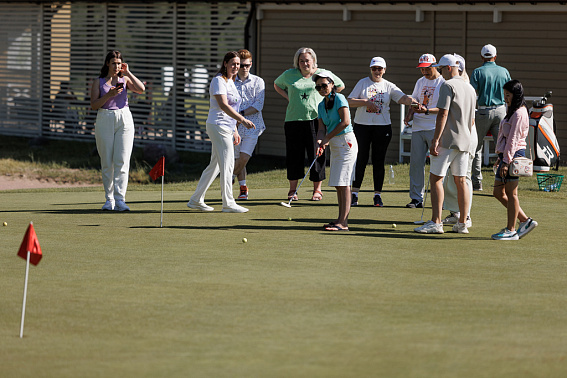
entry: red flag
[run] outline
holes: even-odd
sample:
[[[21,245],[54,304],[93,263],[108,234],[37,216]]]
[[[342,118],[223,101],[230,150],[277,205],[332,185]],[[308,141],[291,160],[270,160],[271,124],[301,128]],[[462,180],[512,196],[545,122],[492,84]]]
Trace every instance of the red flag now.
[[[30,263],[34,265],[38,264],[42,257],[42,253],[40,245],[35,231],[32,223],[31,222],[27,230],[17,255],[27,260],[27,252],[30,251]]]
[[[164,176],[164,172],[165,158],[163,155],[149,173],[150,177],[155,181],[156,180],[160,177]]]

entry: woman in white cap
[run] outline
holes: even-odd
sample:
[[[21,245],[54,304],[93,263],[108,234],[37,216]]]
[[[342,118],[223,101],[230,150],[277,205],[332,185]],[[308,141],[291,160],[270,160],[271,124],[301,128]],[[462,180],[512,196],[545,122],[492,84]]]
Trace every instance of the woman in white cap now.
[[[294,68],[286,70],[275,80],[274,85],[275,91],[288,101],[284,126],[286,145],[286,158],[287,176],[290,186],[288,194],[288,199],[298,200],[296,189],[298,184],[298,180],[304,177],[305,152],[310,162],[314,160],[317,147],[316,141],[317,131],[317,107],[323,98],[315,89],[315,84],[312,79],[313,75],[321,71],[317,65],[317,56],[311,48],[302,47],[294,54]],[[318,158],[310,173],[310,180],[314,183],[312,200],[317,201],[322,199],[321,185],[325,177],[325,154]],[[338,93],[344,88],[344,83],[335,75],[331,73]]]
[[[381,196],[385,172],[384,166],[387,149],[392,137],[392,130],[390,116],[390,100],[409,106],[418,102],[406,95],[394,84],[382,78],[386,71],[386,61],[381,57],[373,57],[370,63],[370,75],[360,80],[349,95],[348,100],[349,106],[358,108],[355,114],[354,125],[354,132],[359,144],[359,148],[355,173],[355,179],[352,186],[352,206],[358,205],[358,193],[363,180],[366,166],[369,158],[370,149],[372,146],[372,156],[374,187],[374,206],[383,207],[383,202]]]
[[[324,98],[318,106],[318,154],[322,154],[328,145],[331,151],[331,161],[329,185],[336,187],[339,209],[339,215],[337,219],[323,226],[326,231],[348,231],[348,219],[351,196],[350,188],[354,174],[354,168],[358,147],[357,141],[352,128],[348,103],[344,95],[337,94],[331,73],[327,71],[321,71],[313,76],[313,80],[316,84],[316,89]]]

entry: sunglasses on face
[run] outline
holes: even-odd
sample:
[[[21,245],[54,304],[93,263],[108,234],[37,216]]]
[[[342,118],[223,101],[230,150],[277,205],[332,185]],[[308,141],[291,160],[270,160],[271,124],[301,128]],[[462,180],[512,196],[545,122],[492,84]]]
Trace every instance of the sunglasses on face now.
[[[319,91],[326,88],[329,84],[320,84],[322,85],[316,85],[315,88],[318,92]]]
[[[240,67],[244,68],[248,68],[251,67],[251,64],[241,64]]]
[[[371,70],[374,71],[380,71],[384,69],[383,67],[371,67]]]

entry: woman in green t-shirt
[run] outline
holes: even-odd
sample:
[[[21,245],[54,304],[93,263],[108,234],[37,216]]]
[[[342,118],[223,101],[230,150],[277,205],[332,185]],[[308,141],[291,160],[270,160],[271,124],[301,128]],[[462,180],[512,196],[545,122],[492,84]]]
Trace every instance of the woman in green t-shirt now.
[[[315,83],[311,80],[314,74],[321,71],[317,66],[317,58],[315,53],[312,49],[303,47],[296,52],[294,58],[294,68],[286,70],[274,82],[275,91],[288,101],[284,126],[286,143],[286,157],[287,175],[290,185],[290,189],[288,193],[288,199],[298,200],[297,195],[294,195],[299,181],[304,175],[305,151],[309,161],[314,161],[317,145],[317,106],[324,99],[315,89]],[[311,171],[309,179],[313,182],[314,186],[312,200],[317,201],[322,199],[321,184],[325,177],[325,154],[318,158]],[[333,74],[333,79],[339,93],[344,87],[344,83]]]

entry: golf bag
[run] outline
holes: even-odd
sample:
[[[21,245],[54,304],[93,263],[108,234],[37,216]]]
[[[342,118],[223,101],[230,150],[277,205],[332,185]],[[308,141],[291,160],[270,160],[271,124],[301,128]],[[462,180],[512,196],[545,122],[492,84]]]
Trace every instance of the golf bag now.
[[[529,152],[525,155],[533,159],[533,171],[546,172],[555,165],[555,169],[558,169],[560,158],[560,150],[558,141],[556,135],[556,125],[553,114],[553,105],[546,102],[553,92],[549,91],[540,100],[534,101],[529,111],[530,115],[529,123],[530,123],[529,131],[526,142]]]

